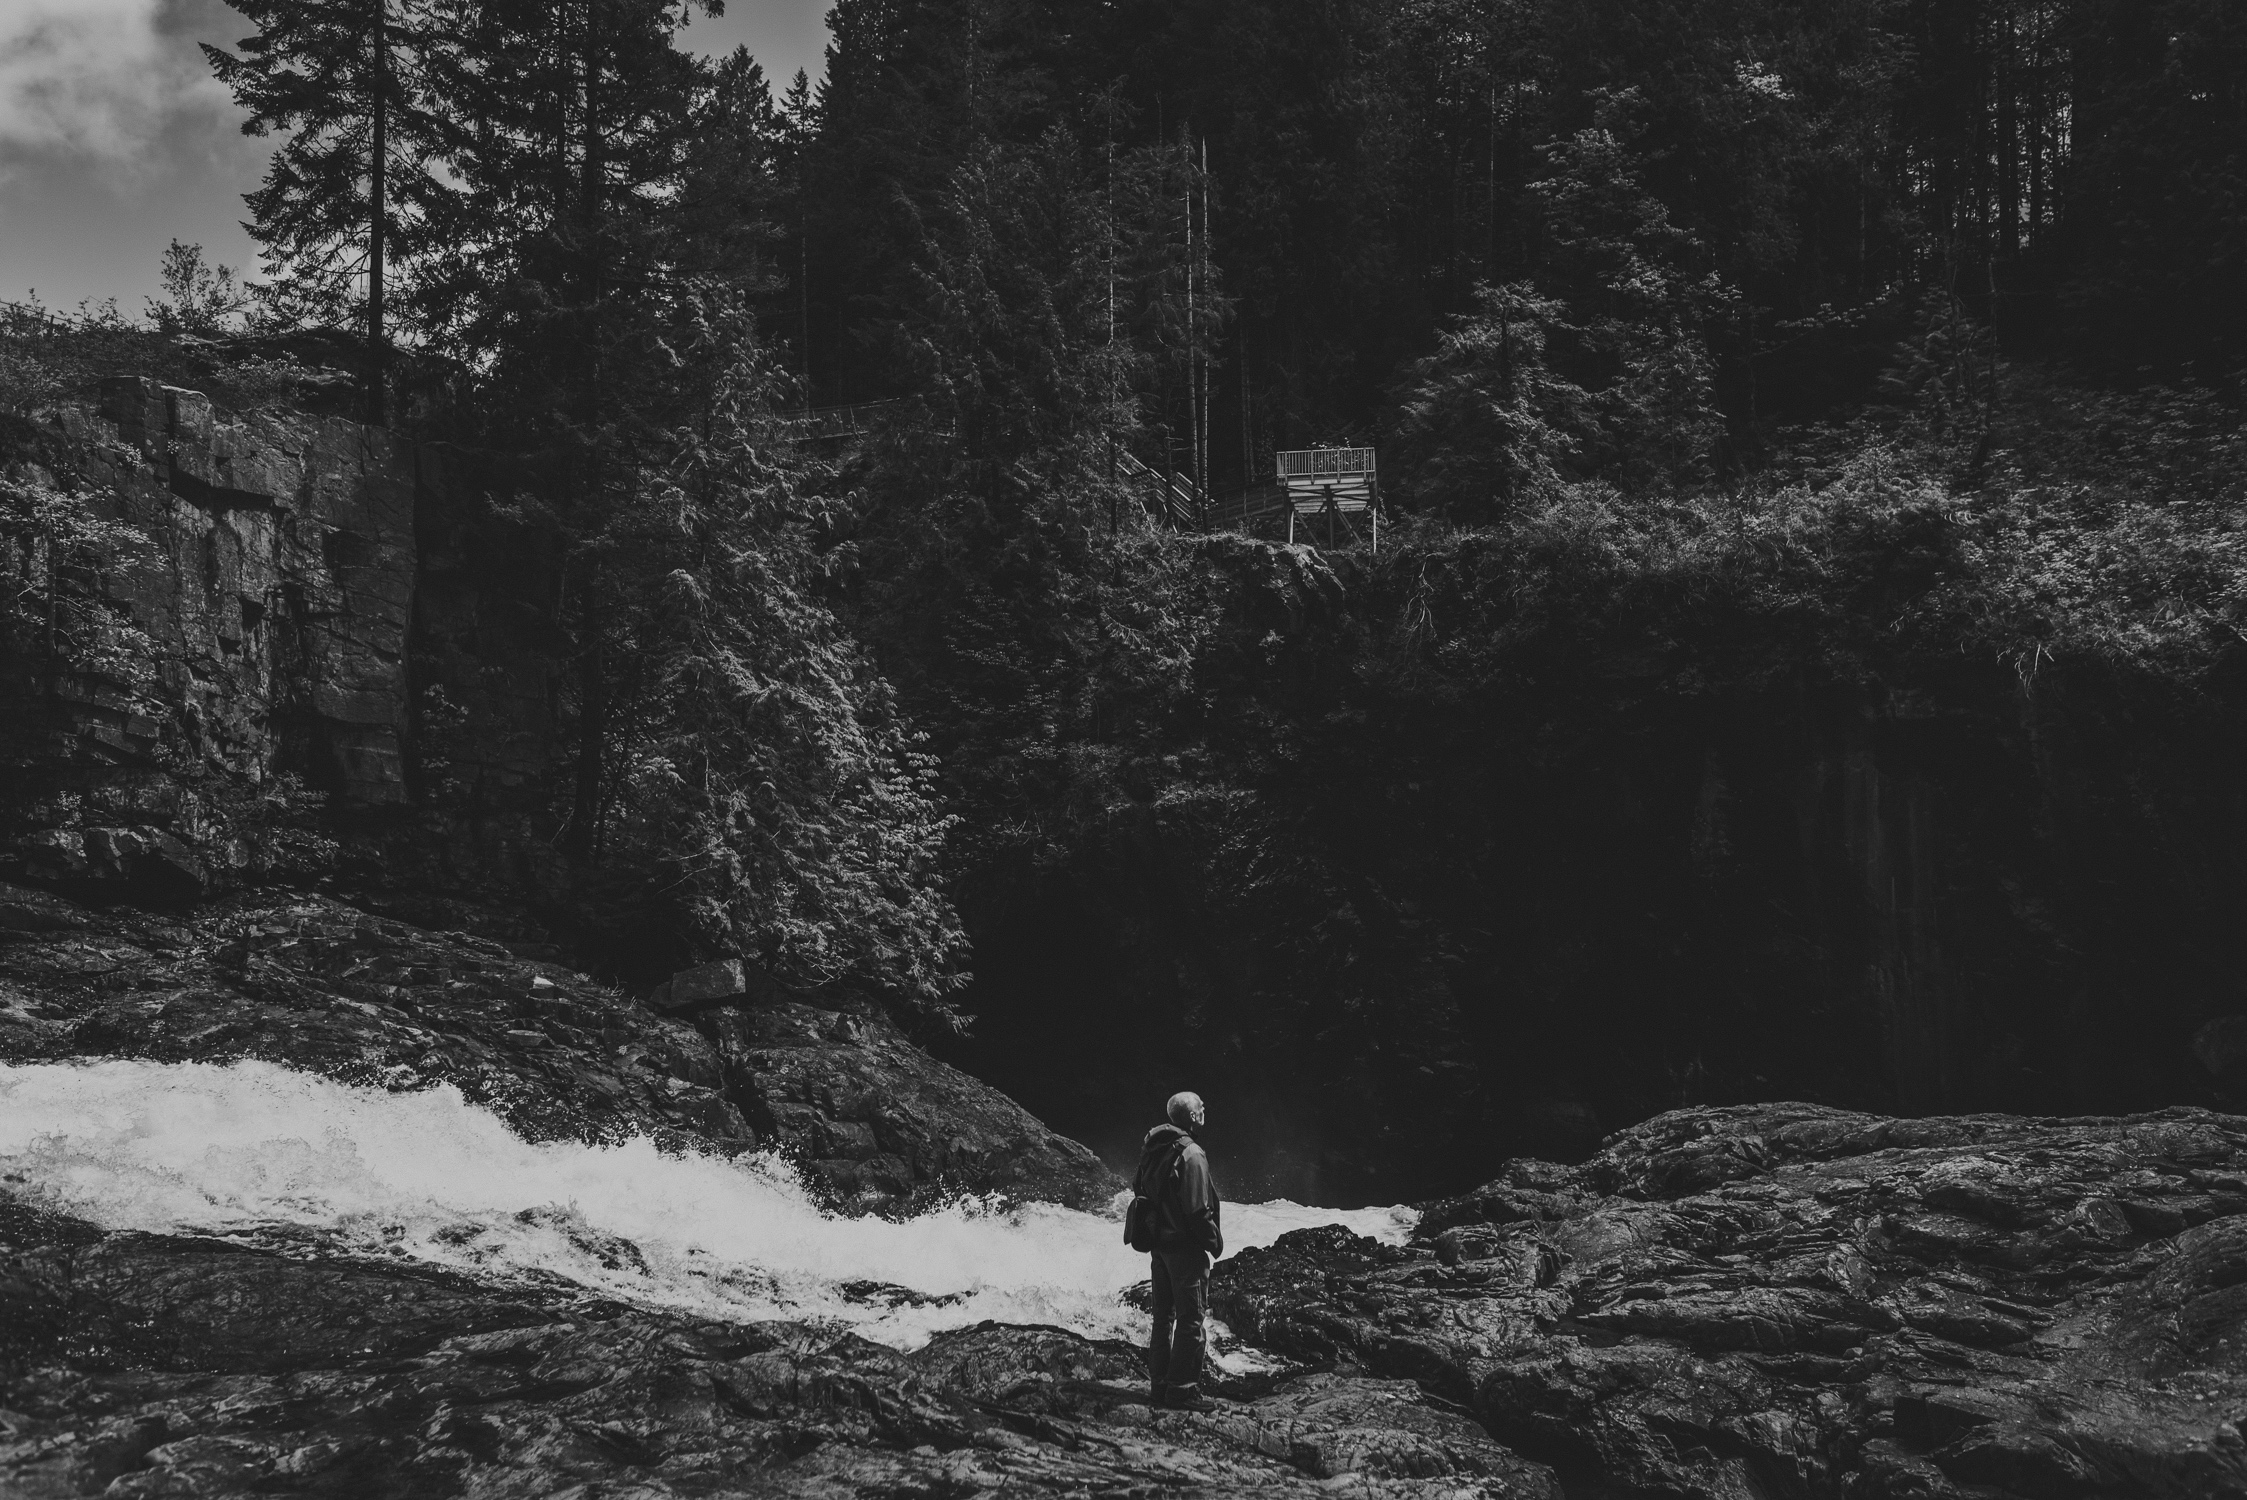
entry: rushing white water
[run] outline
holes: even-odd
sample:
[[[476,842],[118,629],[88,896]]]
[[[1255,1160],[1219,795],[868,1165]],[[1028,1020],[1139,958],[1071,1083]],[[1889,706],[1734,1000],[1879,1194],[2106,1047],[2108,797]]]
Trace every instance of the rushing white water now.
[[[1120,1213],[1102,1216],[1039,1204],[1003,1211],[970,1199],[902,1223],[821,1213],[787,1164],[767,1155],[726,1160],[664,1155],[645,1139],[612,1146],[525,1142],[449,1087],[402,1095],[360,1088],[258,1062],[217,1065],[111,1061],[0,1068],[0,1188],[66,1210],[106,1227],[253,1236],[281,1225],[317,1229],[342,1248],[409,1257],[495,1277],[548,1272],[605,1295],[728,1319],[783,1317],[841,1320],[885,1344],[912,1349],[940,1330],[987,1320],[1061,1325],[1094,1337],[1139,1338],[1144,1321],[1119,1296],[1146,1268],[1120,1241]],[[1289,1229],[1334,1222],[1394,1243],[1412,1227],[1408,1209],[1323,1210],[1282,1202],[1224,1207],[1229,1251],[1267,1244]]]

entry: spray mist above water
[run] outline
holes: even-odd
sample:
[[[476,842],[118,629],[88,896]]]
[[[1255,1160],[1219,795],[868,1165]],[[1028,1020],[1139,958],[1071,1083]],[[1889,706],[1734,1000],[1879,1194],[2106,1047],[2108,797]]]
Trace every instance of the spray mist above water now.
[[[731,1320],[783,1317],[839,1320],[888,1345],[910,1350],[938,1331],[988,1320],[1059,1325],[1092,1337],[1141,1337],[1140,1320],[1119,1294],[1145,1275],[1146,1260],[1121,1244],[1119,1218],[1036,1204],[1004,1209],[970,1198],[904,1222],[836,1216],[818,1209],[788,1163],[764,1153],[732,1160],[663,1154],[644,1138],[615,1145],[525,1142],[450,1086],[399,1095],[267,1065],[109,1061],[0,1068],[0,1189],[115,1229],[255,1236],[263,1228],[319,1229],[338,1248],[418,1260],[493,1277],[549,1272],[606,1296]],[[1290,1229],[1335,1222],[1392,1243],[1408,1234],[1414,1215],[1403,1209],[1323,1210],[1282,1202],[1224,1208],[1229,1251],[1267,1244]]]

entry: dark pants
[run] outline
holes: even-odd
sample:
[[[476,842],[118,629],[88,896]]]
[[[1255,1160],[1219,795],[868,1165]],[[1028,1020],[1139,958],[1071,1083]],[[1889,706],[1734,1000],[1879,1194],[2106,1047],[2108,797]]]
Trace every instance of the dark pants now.
[[[1209,1259],[1200,1251],[1175,1252],[1157,1251],[1150,1256],[1153,1300],[1153,1327],[1150,1345],[1150,1373],[1158,1398],[1166,1386],[1174,1393],[1196,1395],[1206,1347]]]

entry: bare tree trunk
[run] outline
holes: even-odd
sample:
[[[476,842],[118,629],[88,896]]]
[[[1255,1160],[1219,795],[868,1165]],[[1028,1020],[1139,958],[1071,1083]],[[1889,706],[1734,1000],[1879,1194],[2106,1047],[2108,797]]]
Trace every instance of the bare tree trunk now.
[[[371,365],[367,393],[367,415],[371,425],[383,425],[386,420],[387,345],[385,324],[387,116],[387,96],[389,91],[388,0],[373,0],[371,135],[369,159],[369,224],[367,332]]]
[[[799,145],[797,164],[797,206],[799,221],[799,272],[800,356],[803,387],[803,405],[808,412],[813,404],[808,284],[808,196],[804,185],[802,149]]]
[[[606,466],[601,435],[601,330],[599,308],[604,288],[600,237],[605,167],[600,123],[601,41],[601,0],[584,0],[578,205],[583,333],[578,398],[586,448],[582,472],[575,479],[581,499],[580,523],[588,533],[600,529]],[[578,759],[568,853],[589,861],[597,856],[605,775],[605,731],[611,701],[603,637],[604,615],[598,562],[591,564],[581,601],[579,657],[580,713]]]
[[[1200,442],[1200,372],[1202,355],[1199,313],[1199,285],[1191,129],[1190,122],[1184,127],[1182,145],[1186,168],[1186,181],[1183,206],[1186,238],[1186,287],[1185,332],[1187,350],[1186,387],[1189,450],[1186,473],[1190,484],[1198,481]]]
[[[1249,339],[1244,317],[1239,335],[1237,352],[1241,417],[1241,437],[1242,485],[1244,492],[1255,483],[1252,395],[1249,372]]]
[[[1207,500],[1209,489],[1210,412],[1209,407],[1211,372],[1210,346],[1205,332],[1200,342],[1201,353],[1195,390],[1196,410],[1196,484],[1200,497],[1201,515],[1197,518],[1200,529],[1207,530]],[[1197,322],[1199,318],[1199,303],[1206,301],[1209,260],[1209,213],[1207,175],[1207,137],[1202,140],[1197,186],[1200,199],[1200,231],[1197,242]]]
[[[580,721],[578,727],[578,753],[571,820],[565,850],[576,859],[589,860],[597,855],[605,765],[605,734],[609,708],[608,684],[601,634],[600,575],[596,564],[584,590],[581,606],[581,644],[579,658]]]
[[[582,113],[580,125],[580,178],[578,196],[582,290],[588,312],[596,310],[603,294],[603,270],[600,240],[605,181],[604,144],[600,127],[601,97],[600,25],[602,0],[586,0],[582,54]],[[590,420],[597,395],[600,332],[596,323],[588,329],[585,353],[589,364],[585,392]]]

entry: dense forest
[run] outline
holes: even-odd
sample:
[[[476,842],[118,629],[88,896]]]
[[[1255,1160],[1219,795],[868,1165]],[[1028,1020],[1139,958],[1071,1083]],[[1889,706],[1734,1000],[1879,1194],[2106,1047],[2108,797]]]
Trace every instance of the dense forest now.
[[[531,798],[540,847],[512,892],[605,972],[644,983],[690,957],[746,953],[784,989],[862,991],[1065,1131],[1122,1150],[1149,1098],[1191,1079],[1221,1107],[1240,1176],[1303,1198],[1388,1200],[1465,1183],[1515,1149],[1568,1157],[1655,1108],[1784,1096],[1893,1109],[2090,1110],[2212,1100],[2235,1081],[2208,1028],[2245,1011],[2247,518],[2236,350],[2247,346],[2247,18],[2216,0],[1714,0],[837,0],[823,81],[778,83],[744,53],[706,65],[676,45],[700,6],[653,0],[234,0],[251,34],[210,60],[278,152],[246,211],[272,272],[254,287],[177,246],[149,317],[12,309],[0,348],[0,406],[26,416],[119,369],[158,374],[233,403],[347,411],[445,455],[465,499],[443,521],[458,565],[532,619],[553,708],[551,764],[524,794],[447,774],[464,716],[439,685],[419,692],[410,747],[416,816],[475,818],[493,797]],[[1295,545],[1151,508],[1126,463],[1177,472],[1208,506],[1268,479],[1275,449],[1374,445],[1386,518],[1380,547]],[[114,532],[9,487],[7,633],[19,657],[116,654],[93,579]],[[367,813],[326,822],[339,862],[395,836]]]

